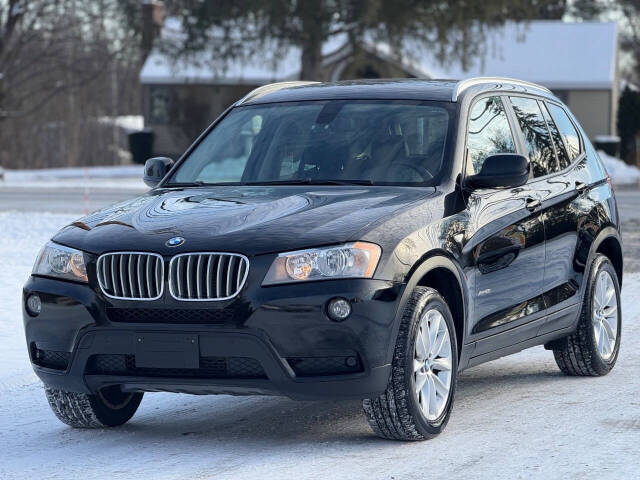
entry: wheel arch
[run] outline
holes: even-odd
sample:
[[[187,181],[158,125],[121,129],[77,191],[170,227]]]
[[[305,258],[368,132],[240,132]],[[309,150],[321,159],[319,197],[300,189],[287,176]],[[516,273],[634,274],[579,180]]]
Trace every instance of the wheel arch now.
[[[601,231],[593,243],[591,250],[592,252],[590,256],[592,260],[596,253],[604,254],[610,260],[613,265],[617,275],[620,287],[622,286],[623,274],[623,262],[622,243],[618,231],[612,227],[607,227]]]
[[[467,310],[467,287],[462,270],[456,261],[444,251],[435,251],[416,262],[406,277],[406,285],[399,303],[394,324],[393,335],[391,339],[387,358],[392,359],[396,339],[402,315],[406,306],[407,301],[411,293],[416,286],[425,286],[437,290],[444,298],[451,311],[455,325],[459,358],[462,352],[462,347],[464,343]]]
[[[602,254],[608,257],[613,265],[616,272],[619,285],[622,286],[623,266],[622,243],[620,234],[617,228],[611,225],[607,225],[598,232],[589,243],[586,258],[578,262],[579,252],[577,251],[573,261],[579,263],[582,267],[581,276],[580,297],[583,302],[586,291],[587,280],[594,260],[597,254]],[[576,318],[576,325],[579,318]]]
[[[579,305],[583,305],[587,291],[588,282],[594,260],[597,254],[603,254],[610,260],[614,267],[620,288],[622,286],[623,266],[622,243],[619,231],[613,225],[608,225],[600,230],[600,231],[590,243],[585,263],[579,262],[583,269],[581,272],[582,278],[579,293]],[[554,349],[558,345],[565,341],[564,337],[559,339],[545,343],[545,349]],[[575,330],[578,326],[581,314],[581,307],[577,310],[572,329]],[[573,259],[575,262],[578,257]]]
[[[417,285],[433,288],[439,292],[445,300],[451,312],[456,330],[458,353],[460,356],[464,337],[465,313],[463,291],[459,279],[452,270],[444,266],[439,266],[428,270],[419,280]]]

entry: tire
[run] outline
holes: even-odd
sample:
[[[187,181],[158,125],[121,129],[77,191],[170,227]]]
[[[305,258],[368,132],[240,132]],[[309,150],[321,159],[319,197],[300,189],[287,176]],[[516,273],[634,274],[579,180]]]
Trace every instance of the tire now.
[[[553,344],[553,350],[555,361],[562,372],[571,376],[600,376],[605,375],[614,367],[619,353],[621,333],[621,317],[620,290],[617,274],[609,259],[605,255],[598,254],[592,263],[589,273],[579,321],[576,331],[566,338]],[[602,300],[597,299],[598,294],[597,283],[602,276],[608,276],[611,282],[610,286],[615,297],[610,300],[611,307],[600,309],[595,305]],[[609,324],[607,329],[600,320],[602,331],[597,339],[599,317]],[[615,325],[615,339],[608,342],[602,338],[609,339]],[[604,354],[600,345],[612,345],[604,348]]]
[[[454,399],[457,378],[458,354],[455,329],[451,313],[443,297],[434,289],[423,287],[416,287],[410,297],[402,317],[393,357],[391,378],[385,392],[378,397],[363,400],[363,408],[368,421],[373,431],[381,438],[408,441],[425,440],[436,436],[444,429],[449,419]],[[414,358],[420,357],[416,342],[422,331],[421,324],[427,319],[429,327],[435,327],[435,320],[428,320],[439,316],[442,336],[446,330],[449,340],[449,371],[436,368],[448,362],[437,355],[433,356],[433,365],[428,365],[424,369],[414,372],[415,365],[420,365],[420,360],[414,365]],[[438,401],[435,393],[434,411],[435,418],[428,418],[423,408],[425,404],[424,399],[416,391],[416,381],[419,376],[432,378],[423,383],[430,393],[431,386],[435,387],[433,376],[447,378],[449,382],[448,394]],[[431,402],[427,402],[428,412],[431,416]],[[441,355],[447,355],[445,346],[442,346]],[[437,330],[435,339],[440,340],[440,330]]]
[[[51,409],[60,421],[74,428],[99,428],[119,426],[127,422],[135,413],[141,401],[143,393],[123,393],[118,386],[104,388],[94,395],[62,391],[45,386],[45,393]]]

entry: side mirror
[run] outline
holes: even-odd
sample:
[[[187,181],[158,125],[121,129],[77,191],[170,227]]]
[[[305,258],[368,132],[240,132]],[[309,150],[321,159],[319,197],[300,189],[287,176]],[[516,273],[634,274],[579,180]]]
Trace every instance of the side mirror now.
[[[467,178],[467,183],[472,189],[487,188],[512,188],[521,186],[527,182],[529,177],[529,162],[527,158],[518,154],[495,154],[486,158],[479,173],[471,176]]]
[[[147,160],[145,163],[143,180],[146,185],[152,188],[157,186],[166,175],[173,165],[174,163],[172,159],[164,157],[156,157]]]

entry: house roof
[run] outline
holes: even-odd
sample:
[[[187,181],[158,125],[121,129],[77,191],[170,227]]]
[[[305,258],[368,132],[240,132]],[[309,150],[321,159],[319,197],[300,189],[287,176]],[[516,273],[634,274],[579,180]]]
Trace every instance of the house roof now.
[[[487,35],[485,53],[469,62],[465,71],[458,61],[442,65],[434,53],[421,46],[405,49],[409,52],[398,60],[407,73],[424,78],[463,78],[475,76],[503,76],[522,79],[540,84],[552,89],[611,89],[616,81],[617,43],[617,26],[615,22],[587,22],[573,23],[557,21],[534,21],[526,23],[508,23],[501,27],[490,30]],[[264,56],[254,55],[251,60],[231,61],[221,71],[213,68],[206,51],[176,62],[169,56],[156,49],[147,58],[140,75],[142,84],[174,84],[189,83],[258,85],[278,81],[297,79],[300,68],[300,48],[290,47],[276,62],[265,60]],[[323,54],[327,63],[349,53],[345,37],[335,36],[323,45]],[[394,59],[387,44],[367,40],[363,48],[385,60]],[[162,32],[163,37],[180,34],[180,20],[168,17]],[[264,48],[269,49],[268,41]]]
[[[191,54],[186,58],[176,61],[169,55],[155,48],[146,59],[140,74],[140,81],[144,84],[176,84],[187,83],[260,85],[280,81],[297,80],[299,75],[301,50],[296,47],[289,47],[275,62],[265,56],[253,55],[250,60],[244,59],[226,61],[224,68],[216,69],[210,60],[211,55],[205,51]],[[161,39],[174,38],[182,35],[181,21],[177,18],[170,17],[165,20],[161,34]],[[323,56],[328,57],[343,47],[346,43],[346,37],[337,35],[323,45],[322,52]],[[267,51],[271,46],[267,40],[264,47]]]
[[[446,67],[441,67],[432,59],[422,57],[419,64],[435,77],[460,78],[468,76],[506,76],[525,80],[540,84],[552,89],[611,89],[616,82],[617,44],[617,24],[613,22],[590,22],[572,23],[556,21],[534,21],[527,24],[510,23],[489,33],[487,40],[487,54],[482,58],[478,58],[465,73],[458,62]]]

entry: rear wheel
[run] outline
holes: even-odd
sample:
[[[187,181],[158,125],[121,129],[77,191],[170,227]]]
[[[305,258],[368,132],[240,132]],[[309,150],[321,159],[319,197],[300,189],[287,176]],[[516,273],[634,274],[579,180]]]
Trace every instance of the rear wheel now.
[[[559,367],[565,374],[573,376],[599,376],[607,374],[615,365],[620,347],[621,321],[620,289],[616,272],[613,266],[607,257],[599,254],[593,261],[589,276],[577,331],[565,339],[555,343],[553,349],[555,360]]]
[[[118,385],[101,389],[97,394],[86,394],[71,392],[45,387],[46,396],[52,410],[59,420],[75,428],[98,428],[118,426],[127,422],[135,413],[141,401],[143,393],[123,393]]]
[[[370,425],[377,435],[387,439],[408,440],[424,440],[435,436],[443,430],[450,416],[456,384],[458,362],[456,336],[452,316],[446,302],[436,290],[417,286],[411,296],[404,312],[395,348],[390,382],[385,392],[380,397],[363,400],[363,407]]]

